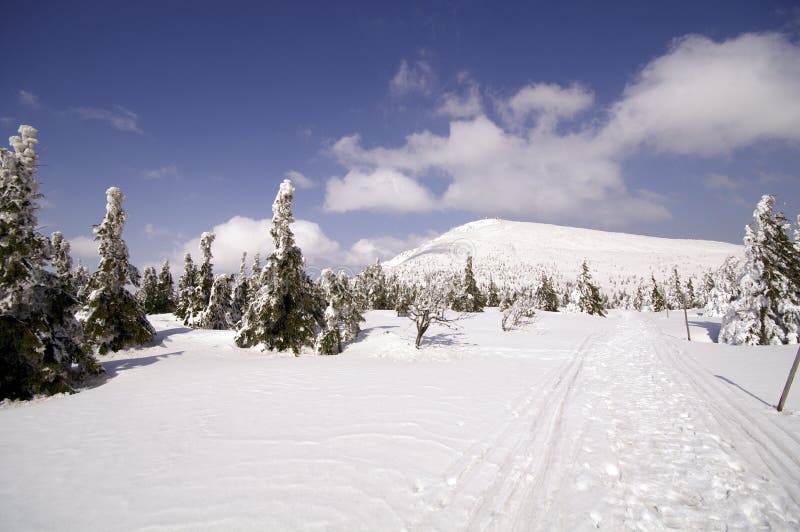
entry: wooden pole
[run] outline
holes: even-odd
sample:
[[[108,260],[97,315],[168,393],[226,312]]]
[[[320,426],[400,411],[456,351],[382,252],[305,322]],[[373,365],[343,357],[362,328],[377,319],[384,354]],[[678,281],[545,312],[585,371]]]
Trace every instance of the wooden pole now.
[[[800,364],[800,347],[799,347],[796,355],[791,369],[784,388],[778,404],[777,409],[780,412],[782,412],[786,401],[788,397],[788,393],[796,373]]]
[[[687,337],[688,341],[692,342],[691,341],[690,331],[688,323],[688,316],[686,306],[684,303],[683,308],[684,314],[686,327]]]

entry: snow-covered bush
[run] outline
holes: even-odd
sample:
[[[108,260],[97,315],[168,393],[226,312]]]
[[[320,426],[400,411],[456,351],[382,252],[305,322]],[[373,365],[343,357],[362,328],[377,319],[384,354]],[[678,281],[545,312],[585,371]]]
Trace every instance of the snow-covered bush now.
[[[432,324],[438,324],[449,327],[455,319],[447,317],[447,313],[449,306],[449,298],[450,284],[446,276],[439,274],[430,274],[425,276],[423,284],[416,286],[411,296],[407,311],[408,318],[415,323],[417,332],[415,342],[417,349],[421,346],[422,338]]]
[[[522,292],[515,297],[502,312],[501,327],[502,331],[508,331],[514,329],[531,322],[536,315],[537,300],[528,293]]]

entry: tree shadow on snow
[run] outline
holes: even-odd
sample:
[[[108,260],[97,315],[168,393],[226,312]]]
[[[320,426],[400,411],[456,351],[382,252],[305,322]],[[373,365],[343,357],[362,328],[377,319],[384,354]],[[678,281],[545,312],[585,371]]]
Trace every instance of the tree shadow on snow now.
[[[719,375],[715,375],[715,377],[735,387],[744,392],[753,398],[757,400],[766,406],[771,408],[775,408],[775,405],[771,404],[744,388],[738,384],[723,376]]]
[[[160,360],[173,356],[182,355],[185,351],[174,351],[176,352],[167,353],[145,357],[102,361],[101,359],[101,364],[105,370],[105,373],[97,376],[86,381],[85,388],[95,388],[114,378],[121,372],[130,369],[152,365]]]
[[[478,344],[464,341],[465,335],[456,331],[448,332],[446,331],[424,336],[420,347],[425,347],[426,345],[430,345],[454,347],[473,347]]]
[[[707,321],[689,320],[689,325],[699,327],[705,329],[708,333],[709,337],[716,343],[718,343],[719,334],[721,326],[721,324],[719,323]]]
[[[183,334],[192,331],[192,329],[187,327],[176,327],[174,328],[167,329],[160,331],[158,331],[152,340],[146,344],[148,347],[160,344],[165,340],[171,336],[179,334]]]

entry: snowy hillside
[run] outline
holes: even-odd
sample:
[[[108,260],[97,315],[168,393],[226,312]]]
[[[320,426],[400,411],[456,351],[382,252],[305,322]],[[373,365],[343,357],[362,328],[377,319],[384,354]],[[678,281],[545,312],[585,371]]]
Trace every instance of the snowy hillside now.
[[[473,256],[477,278],[480,283],[487,283],[490,275],[497,284],[502,284],[509,276],[524,279],[535,275],[539,266],[562,276],[566,280],[574,279],[583,260],[587,259],[593,274],[601,286],[607,287],[611,282],[633,276],[648,279],[652,272],[659,279],[664,279],[673,267],[677,267],[681,275],[699,277],[705,270],[718,268],[727,256],[742,254],[742,246],[720,242],[697,240],[670,239],[544,224],[493,219],[485,219],[459,226],[415,249],[407,251],[386,262],[384,266],[402,275],[415,275],[421,272],[433,270],[457,271],[463,269],[467,255]]]

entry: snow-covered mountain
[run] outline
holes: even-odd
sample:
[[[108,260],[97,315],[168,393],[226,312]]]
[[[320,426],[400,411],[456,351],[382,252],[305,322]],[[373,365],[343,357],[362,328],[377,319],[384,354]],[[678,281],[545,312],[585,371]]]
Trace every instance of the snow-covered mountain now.
[[[652,273],[658,279],[665,279],[675,266],[682,277],[691,276],[700,277],[705,270],[718,268],[727,256],[743,254],[742,246],[713,241],[662,238],[527,222],[519,222],[496,219],[484,219],[457,227],[414,249],[406,251],[384,263],[384,267],[403,277],[415,277],[427,271],[462,271],[467,255],[472,255],[479,283],[487,283],[490,276],[499,284],[525,282],[537,276],[542,267],[566,281],[574,279],[583,260],[587,259],[594,277],[601,286],[617,285],[631,278],[649,279]]]

